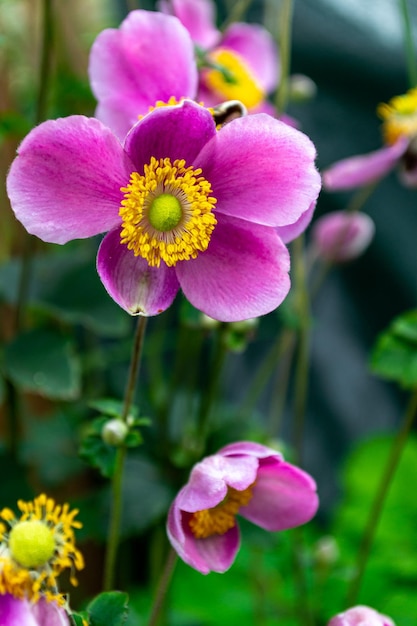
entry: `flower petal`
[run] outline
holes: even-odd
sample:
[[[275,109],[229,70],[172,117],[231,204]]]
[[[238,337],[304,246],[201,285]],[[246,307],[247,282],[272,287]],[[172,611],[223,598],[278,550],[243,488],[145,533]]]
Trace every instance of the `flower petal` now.
[[[38,625],[31,611],[31,605],[28,600],[16,598],[10,594],[0,595],[0,623],[6,626],[38,626]]]
[[[282,455],[278,452],[270,448],[256,442],[240,441],[229,444],[219,450],[217,454],[225,456],[242,455],[253,456],[260,459],[269,457],[282,458]]]
[[[359,605],[346,610],[346,611],[335,616],[329,621],[328,626],[394,626],[393,621],[388,617],[379,613],[375,610],[366,606]]]
[[[119,142],[112,132],[97,120],[78,115],[44,123],[33,129],[20,145],[17,157],[12,164],[7,181],[8,194],[16,216],[28,231],[46,241],[63,244],[72,239],[89,237],[113,228],[120,222],[118,212],[123,195],[119,188],[128,182],[133,166],[124,152]]]
[[[204,49],[212,48],[220,38],[220,33],[215,27],[215,3],[211,0],[160,0],[157,4],[158,10],[174,15],[178,18],[188,31],[194,43]]]
[[[252,497],[248,505],[241,507],[239,514],[261,527],[270,531],[280,531],[306,523],[315,515],[318,507],[318,499],[314,480],[306,473],[300,469],[290,464],[272,457],[261,460]]]
[[[402,137],[392,146],[385,147],[364,155],[360,155],[344,159],[337,162],[323,172],[323,187],[329,191],[337,191],[347,190],[369,184],[388,174],[397,164],[402,155],[406,152],[409,142],[408,138]]]
[[[219,221],[214,230],[207,250],[195,259],[177,264],[176,270],[183,292],[191,304],[211,317],[221,321],[238,321],[266,314],[278,307],[287,294],[290,286],[289,272],[289,253],[273,229],[241,220],[219,215]]]
[[[39,601],[32,605],[32,612],[36,620],[36,624],[39,626],[69,626],[70,622],[64,609],[53,602],[47,602],[43,597]]]
[[[240,538],[238,526],[233,527],[223,535],[214,535],[205,539],[196,539],[192,534],[188,524],[191,515],[181,511],[175,501],[169,510],[167,525],[167,531],[168,537],[172,545],[182,560],[201,573],[206,574],[212,571],[221,573],[229,569],[235,558],[240,545]]]
[[[149,266],[146,260],[141,257],[137,257],[125,245],[120,243],[120,229],[115,229],[105,236],[100,246],[97,257],[97,269],[106,290],[116,303],[132,315],[154,316],[166,310],[172,303],[179,288],[178,282],[174,270],[162,263],[159,268]]]
[[[287,226],[279,227],[275,230],[285,245],[297,238],[300,234],[306,230],[312,219],[314,212],[316,204],[314,201],[307,210],[300,217],[295,223]]]
[[[187,166],[192,165],[195,157],[212,137],[216,135],[215,123],[210,112],[203,107],[189,100],[185,100],[180,105],[157,108],[146,116],[138,123],[132,129],[127,135],[125,143],[125,149],[135,164],[139,173],[143,172],[143,165],[150,162],[151,156],[157,159],[169,157],[172,163],[175,159],[185,159]]]
[[[155,12],[137,10],[129,13],[118,29],[106,29],[99,34],[92,47],[90,56],[89,71],[92,89],[100,104],[97,112],[101,119],[113,128],[113,115],[118,132],[121,133],[120,117],[114,109],[115,98],[121,102],[126,101],[123,107],[128,113],[122,135],[123,137],[138,118],[138,114],[144,114],[159,100],[166,102],[173,96],[179,99],[183,97],[194,97],[197,89],[198,77],[191,37],[180,21],[171,16]]]
[[[204,175],[211,183],[214,196],[218,199],[217,211],[270,226],[284,226],[295,223],[317,198],[321,184],[320,177],[314,165],[316,151],[311,141],[306,135],[284,123],[265,114],[256,114],[233,120],[224,126],[205,147],[195,160],[195,165],[201,167]]]
[[[264,28],[258,24],[234,23],[227,28],[219,45],[219,48],[231,49],[239,54],[251,70],[258,83],[266,93],[273,91],[278,83],[280,71],[278,60],[278,52],[272,35]]]

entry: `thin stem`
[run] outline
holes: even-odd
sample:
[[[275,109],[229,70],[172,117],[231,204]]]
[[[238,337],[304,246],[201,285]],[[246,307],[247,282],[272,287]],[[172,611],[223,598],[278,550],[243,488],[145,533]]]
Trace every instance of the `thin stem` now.
[[[417,414],[417,388],[411,396],[402,424],[392,445],[388,459],[381,477],[374,501],[371,506],[367,523],[365,527],[359,547],[356,562],[355,573],[348,590],[347,599],[347,606],[353,606],[357,601],[358,595],[373,541],[375,536],[386,499],[410,432]]]
[[[223,30],[230,24],[237,21],[240,21],[248,9],[252,2],[252,0],[238,0],[233,2],[228,16],[222,25],[220,30]]]
[[[272,396],[271,402],[271,406],[269,414],[268,432],[271,438],[277,437],[279,433],[280,424],[286,400],[296,343],[296,331],[292,328],[285,328],[282,334],[283,344],[283,348],[281,357],[275,361],[278,365],[276,373],[276,382]]]
[[[404,31],[404,42],[408,74],[409,84],[411,88],[412,88],[417,86],[417,59],[413,41],[412,28],[408,7],[408,3],[407,0],[399,0],[400,8],[401,14],[402,12]]]
[[[293,10],[293,0],[282,0],[281,8],[279,18],[279,26],[278,30],[280,57],[280,82],[277,90],[275,102],[277,110],[279,115],[285,112],[287,106],[289,89],[288,82],[290,69],[291,49],[292,20]]]
[[[177,555],[174,549],[172,547],[168,554],[164,569],[161,575],[156,592],[154,601],[152,607],[151,614],[148,622],[148,626],[156,626],[163,608],[165,598],[172,576],[177,560]]]
[[[111,488],[112,492],[112,497],[107,546],[104,569],[104,575],[103,586],[104,590],[111,590],[113,587],[118,546],[119,542],[122,509],[123,505],[123,477],[124,463],[126,456],[126,449],[123,445],[117,449],[116,456],[115,467],[113,475]],[[138,376],[147,318],[140,315],[138,322],[133,346],[130,366],[126,388],[123,409],[121,417],[123,421],[127,420],[132,402]]]

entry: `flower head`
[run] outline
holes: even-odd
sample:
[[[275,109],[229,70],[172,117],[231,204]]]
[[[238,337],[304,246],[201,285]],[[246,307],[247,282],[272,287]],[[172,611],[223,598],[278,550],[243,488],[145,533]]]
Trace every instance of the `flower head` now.
[[[192,469],[189,480],[176,497],[169,511],[167,529],[170,542],[181,558],[193,568],[205,574],[211,571],[224,572],[232,565],[239,548],[240,539],[236,518],[238,514],[264,529],[271,531],[280,531],[306,523],[315,515],[318,505],[315,482],[307,473],[284,461],[279,453],[262,445],[249,442],[239,442],[224,447],[216,454],[205,458]]]
[[[393,621],[388,617],[379,613],[370,607],[364,606],[355,606],[342,613],[338,614],[329,621],[328,626],[394,626]]]
[[[0,623],[4,626],[70,626],[70,622],[64,609],[53,602],[49,602],[44,598],[40,598],[38,602],[34,603],[26,599],[19,599],[8,593],[0,596]]]
[[[375,226],[373,221],[368,215],[359,212],[349,213],[342,211],[337,211],[324,215],[315,221],[311,234],[314,245],[319,256],[326,260],[333,262],[342,262],[354,259],[362,254],[366,249],[372,240],[375,230]]]
[[[75,520],[78,510],[70,511],[68,505],[56,505],[54,500],[43,494],[29,502],[19,501],[17,506],[22,514],[18,518],[8,507],[0,511],[0,595],[9,594],[17,598],[37,601],[42,596],[49,600],[54,600],[60,604],[64,603],[64,598],[58,591],[57,579],[63,570],[70,569],[70,582],[76,586],[75,570],[83,569],[84,564],[82,555],[75,546],[74,529],[81,528],[81,523]]]
[[[345,190],[363,186],[379,180],[393,170],[396,166],[400,166],[400,179],[408,187],[417,187],[417,87],[402,95],[393,97],[389,103],[380,104],[378,108],[378,114],[383,119],[382,132],[385,144],[383,148],[364,155],[359,155],[344,159],[333,164],[323,174],[324,187],[330,191]]]
[[[98,272],[108,292],[119,305],[131,314],[156,315],[170,306],[180,286],[190,302],[209,316],[222,321],[238,321],[268,313],[282,302],[289,289],[289,254],[279,235],[279,229],[294,224],[310,209],[320,190],[320,177],[314,166],[315,150],[310,140],[300,132],[265,114],[248,116],[233,120],[218,131],[210,111],[186,99],[179,105],[156,108],[141,119],[128,134],[123,147],[109,129],[96,120],[78,116],[46,122],[34,129],[22,143],[8,176],[8,192],[14,212],[29,232],[49,242],[60,243],[109,231],[101,243],[97,260]]]

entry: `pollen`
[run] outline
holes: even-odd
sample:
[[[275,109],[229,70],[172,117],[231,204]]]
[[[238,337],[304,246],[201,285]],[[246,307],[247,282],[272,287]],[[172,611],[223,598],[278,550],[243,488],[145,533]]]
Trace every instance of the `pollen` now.
[[[189,520],[189,524],[191,531],[195,538],[200,539],[206,538],[216,534],[221,536],[236,525],[235,517],[241,507],[247,505],[252,497],[253,484],[241,491],[229,487],[226,497],[216,507],[195,512]]]
[[[378,106],[377,111],[378,115],[383,121],[382,130],[385,142],[390,145],[394,144],[399,138],[404,136],[411,138],[417,136],[417,88],[409,90],[406,94],[393,97],[388,103],[382,103]]]
[[[212,52],[209,56],[210,61],[216,67],[207,71],[204,79],[208,87],[219,94],[226,100],[237,100],[241,102],[248,108],[253,108],[260,104],[265,97],[265,93],[254,78],[250,69],[242,58],[237,53],[224,49],[219,49]]]
[[[175,160],[172,164],[170,158],[158,159],[152,157],[150,163],[144,166],[144,175],[132,172],[128,186],[120,188],[124,195],[119,213],[122,219],[121,243],[126,245],[137,256],[141,256],[153,267],[159,267],[162,260],[168,267],[175,266],[177,262],[196,258],[200,252],[204,252],[208,247],[212,233],[217,223],[213,210],[217,200],[212,196],[211,184],[203,177],[201,168],[186,167],[185,160]]]

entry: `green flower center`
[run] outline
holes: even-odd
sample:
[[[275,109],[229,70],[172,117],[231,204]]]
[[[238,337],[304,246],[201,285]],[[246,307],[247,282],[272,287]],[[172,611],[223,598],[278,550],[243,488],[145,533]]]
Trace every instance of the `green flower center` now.
[[[11,530],[9,537],[9,547],[11,555],[15,561],[25,568],[32,569],[37,568],[45,564],[51,559],[54,554],[55,548],[55,542],[53,534],[46,524],[38,520],[28,520],[17,523]]]
[[[177,197],[167,193],[163,193],[153,199],[149,209],[148,218],[151,225],[160,232],[167,232],[176,227],[180,222],[182,218],[182,207]]]

